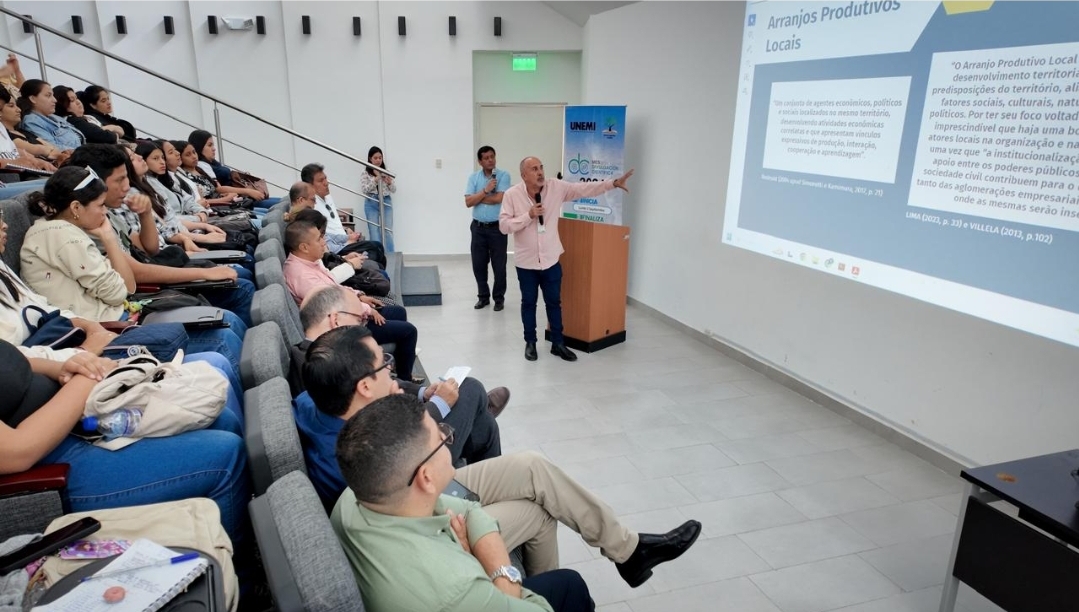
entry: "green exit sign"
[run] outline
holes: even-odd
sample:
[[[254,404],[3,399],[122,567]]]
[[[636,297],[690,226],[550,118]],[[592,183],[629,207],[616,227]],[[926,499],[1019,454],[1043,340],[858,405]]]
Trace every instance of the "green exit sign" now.
[[[533,53],[514,53],[512,57],[512,71],[536,71],[537,65],[537,54]]]

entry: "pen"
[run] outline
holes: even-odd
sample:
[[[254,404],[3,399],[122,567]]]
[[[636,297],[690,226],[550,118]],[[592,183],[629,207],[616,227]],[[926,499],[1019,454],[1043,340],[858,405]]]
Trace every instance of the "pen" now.
[[[181,563],[199,558],[199,553],[195,552],[191,552],[152,563],[140,566],[96,574],[84,577],[79,581],[80,583],[98,579],[111,577],[130,573],[149,568],[165,566]]]

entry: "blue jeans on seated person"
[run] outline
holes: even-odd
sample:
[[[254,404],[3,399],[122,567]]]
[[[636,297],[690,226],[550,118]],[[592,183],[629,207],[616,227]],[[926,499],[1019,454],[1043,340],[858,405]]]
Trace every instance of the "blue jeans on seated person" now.
[[[242,263],[238,264],[229,264],[232,269],[236,270],[238,279],[241,279],[253,282],[255,279],[253,271],[254,263],[254,259],[251,255],[247,255]]]
[[[246,332],[247,327],[239,317],[226,309],[223,316],[224,321],[228,323],[230,327],[201,330],[188,330],[188,342],[184,354],[205,353],[215,353],[229,365],[230,380],[239,381],[240,364],[240,357],[242,353],[243,337]],[[243,388],[237,385],[238,389]]]
[[[238,316],[244,324],[243,331],[245,332],[247,328],[253,326],[250,313],[251,303],[255,288],[253,281],[242,278],[237,278],[237,287],[229,289],[207,289],[199,292],[213,305],[230,311]],[[244,335],[240,333],[241,340]]]
[[[179,500],[194,497],[208,497],[220,508],[222,524],[238,551],[246,530],[246,506],[250,495],[242,430],[242,413],[237,394],[238,388],[233,388],[220,417],[207,428],[162,438],[145,438],[118,451],[105,450],[69,434],[40,464],[66,463],[71,465],[67,487],[61,492],[69,511],[78,512]],[[204,360],[219,368],[222,362],[218,356],[193,354],[185,357],[185,361]]]
[[[378,201],[374,201],[364,198],[364,212],[368,227],[367,239],[382,242],[386,252],[394,252],[394,239],[392,231],[393,227],[393,214],[391,197],[388,195],[383,195],[385,214],[385,218],[380,220]],[[380,225],[384,226],[387,230],[383,239],[380,232]]]
[[[42,191],[47,179],[40,179],[31,181],[22,181],[11,183],[5,183],[3,187],[0,187],[0,200],[12,199],[21,194],[28,191]]]
[[[526,343],[537,343],[536,328],[537,324],[536,313],[538,294],[542,290],[548,322],[550,326],[552,344],[564,344],[562,317],[560,298],[562,268],[559,262],[545,270],[535,270],[516,267],[522,296],[521,314],[524,330],[524,339]]]

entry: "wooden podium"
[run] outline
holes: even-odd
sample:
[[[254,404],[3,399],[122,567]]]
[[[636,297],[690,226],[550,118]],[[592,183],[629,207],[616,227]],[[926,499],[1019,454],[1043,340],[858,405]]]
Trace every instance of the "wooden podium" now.
[[[562,291],[561,295],[565,341],[570,348],[590,353],[626,341],[625,321],[628,281],[628,262],[630,229],[626,226],[603,224],[564,218],[559,218],[558,231],[565,251],[560,259],[563,269]],[[550,340],[549,329],[545,335]]]

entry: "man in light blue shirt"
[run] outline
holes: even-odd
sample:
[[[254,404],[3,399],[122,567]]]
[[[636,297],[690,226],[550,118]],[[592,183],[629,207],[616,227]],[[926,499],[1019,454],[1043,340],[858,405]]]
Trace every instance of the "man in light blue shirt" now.
[[[506,269],[508,237],[500,231],[498,220],[503,194],[510,186],[509,172],[496,168],[496,153],[493,147],[484,145],[478,151],[477,156],[481,169],[470,175],[466,189],[465,205],[472,210],[473,220],[471,224],[471,256],[474,275],[478,285],[478,301],[473,308],[482,309],[491,302],[492,290],[488,285],[488,262],[494,272],[493,298],[495,311],[503,311],[506,287]]]

